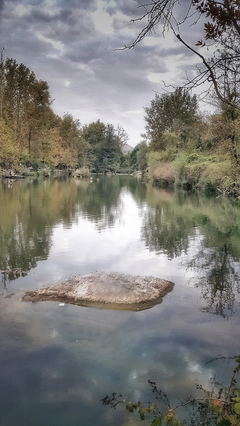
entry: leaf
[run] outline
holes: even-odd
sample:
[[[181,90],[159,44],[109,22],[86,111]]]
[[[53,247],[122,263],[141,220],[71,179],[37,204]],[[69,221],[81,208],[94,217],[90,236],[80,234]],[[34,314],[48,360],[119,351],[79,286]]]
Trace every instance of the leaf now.
[[[231,426],[232,425],[230,421],[228,420],[222,420],[219,424],[218,422],[218,426]]]
[[[151,426],[162,426],[162,421],[161,417],[157,417],[151,422]]]
[[[134,410],[132,406],[132,405],[127,404],[126,407],[126,408],[129,412],[133,412]]]
[[[236,421],[235,415],[230,415],[229,418],[231,425],[235,425]]]
[[[177,420],[173,418],[174,419],[170,420],[168,424],[172,426],[177,426],[178,424]]]
[[[233,408],[236,414],[240,414],[240,403],[238,402],[234,404]]]
[[[142,413],[146,413],[147,411],[147,410],[145,407],[141,407],[138,412],[141,414]]]
[[[220,402],[221,401],[218,400],[214,401],[213,406],[213,410],[216,414],[220,409]]]

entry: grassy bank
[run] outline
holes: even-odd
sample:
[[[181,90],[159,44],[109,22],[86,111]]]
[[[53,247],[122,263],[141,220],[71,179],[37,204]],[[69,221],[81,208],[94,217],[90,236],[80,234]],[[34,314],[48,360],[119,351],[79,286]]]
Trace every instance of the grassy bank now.
[[[213,193],[225,195],[231,195],[240,196],[240,178],[232,164],[230,155],[223,156],[205,154],[198,152],[193,152],[189,154],[185,152],[182,152],[177,155],[173,161],[165,161],[155,155],[149,156],[147,179],[151,181],[155,185],[162,187],[169,187],[182,188],[186,190],[195,190],[207,193]]]

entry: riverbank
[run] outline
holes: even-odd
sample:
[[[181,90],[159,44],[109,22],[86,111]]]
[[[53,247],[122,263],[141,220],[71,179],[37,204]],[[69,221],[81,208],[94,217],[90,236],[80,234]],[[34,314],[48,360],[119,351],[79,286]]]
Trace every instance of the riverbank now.
[[[170,162],[157,160],[150,165],[146,175],[146,179],[156,186],[156,185],[162,188],[167,188],[168,187],[177,189],[179,188],[190,191],[197,191],[209,195],[221,195],[238,197],[240,194],[240,177],[231,163],[230,159],[222,158],[215,156],[208,156],[201,153],[194,153],[188,156],[186,153],[182,153]]]

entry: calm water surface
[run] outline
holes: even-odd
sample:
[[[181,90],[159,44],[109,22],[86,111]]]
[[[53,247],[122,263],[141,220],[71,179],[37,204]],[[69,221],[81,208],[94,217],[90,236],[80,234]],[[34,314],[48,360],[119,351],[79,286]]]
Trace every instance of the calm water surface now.
[[[138,425],[143,423],[123,409],[115,410],[101,405],[101,398],[115,391],[134,399],[149,398],[148,379],[155,380],[174,403],[192,393],[196,394],[196,384],[202,384],[206,389],[211,389],[211,378],[215,375],[218,380],[227,381],[230,374],[226,364],[218,362],[206,363],[219,355],[230,356],[240,354],[240,262],[240,202],[169,192],[146,185],[137,179],[125,177],[96,177],[92,180],[72,180],[19,181],[8,187],[6,183],[0,185],[0,269],[9,273],[0,275],[0,426],[13,426]],[[47,286],[76,274],[84,274],[96,270],[112,271],[153,276],[169,279],[175,283],[173,291],[165,297],[162,303],[148,310],[137,312],[107,310],[68,305],[59,306],[59,302],[21,303],[22,291]]]

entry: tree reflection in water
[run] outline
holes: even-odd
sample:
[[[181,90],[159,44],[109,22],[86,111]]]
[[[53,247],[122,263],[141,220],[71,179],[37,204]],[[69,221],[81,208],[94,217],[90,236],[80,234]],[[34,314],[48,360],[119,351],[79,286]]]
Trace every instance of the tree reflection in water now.
[[[51,179],[43,181],[39,180],[22,182],[15,182],[11,188],[1,185],[0,190],[0,268],[4,289],[7,282],[27,274],[31,269],[36,267],[39,260],[44,260],[48,258],[51,245],[51,239],[54,226],[61,224],[66,228],[71,228],[72,224],[77,223],[79,215],[86,216],[91,222],[95,223],[99,232],[114,225],[121,215],[121,202],[120,195],[122,188],[127,185],[128,181],[125,177],[108,178],[104,176],[93,181],[68,179]]]
[[[195,195],[169,193],[153,188],[149,193],[147,198],[150,209],[144,213],[142,232],[142,237],[150,251],[166,254],[169,259],[181,258],[181,265],[195,273],[194,284],[202,289],[202,294],[206,304],[202,311],[227,317],[233,314],[239,306],[240,282],[239,271],[240,247],[238,242],[240,235],[240,217],[239,200],[234,201],[227,199],[209,199]]]
[[[124,191],[131,193],[137,203],[142,220],[141,237],[149,250],[166,256],[170,259],[179,258],[184,268],[195,272],[195,285],[201,289],[205,305],[201,310],[227,318],[237,310],[240,290],[239,268],[240,250],[240,201],[236,200],[209,198],[191,194],[164,191],[142,184],[141,180],[122,176],[114,176],[110,178],[102,176],[91,181],[71,179],[17,182],[9,189],[3,185],[0,191],[0,270],[5,272],[2,276],[5,285],[7,278],[11,280],[36,267],[38,261],[47,259],[50,251],[53,228],[60,224],[65,228],[71,228],[74,223],[78,224],[78,218],[81,216],[94,223],[98,232],[113,227],[121,221],[123,204]]]
[[[235,312],[237,308],[236,303],[236,295],[240,293],[240,278],[238,273],[236,270],[236,266],[234,258],[229,251],[227,243],[226,243],[221,247],[217,249],[218,250],[202,248],[194,258],[187,262],[187,267],[196,270],[200,276],[196,282],[196,286],[202,289],[203,298],[206,302],[206,306],[202,308],[202,310],[210,313],[227,317]]]

